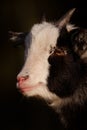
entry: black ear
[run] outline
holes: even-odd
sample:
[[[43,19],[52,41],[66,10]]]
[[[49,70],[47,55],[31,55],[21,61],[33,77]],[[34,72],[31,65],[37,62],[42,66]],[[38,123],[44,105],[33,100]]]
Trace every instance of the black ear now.
[[[82,59],[83,55],[87,52],[87,29],[79,28],[79,30],[78,28],[74,34],[73,32],[71,39],[72,37],[72,42],[74,49],[74,50]],[[86,56],[86,55],[85,54],[85,56]]]
[[[74,41],[73,41],[74,37],[78,31],[79,29],[77,27],[74,27],[75,28],[68,31],[66,27],[64,27],[61,29],[59,38],[57,39],[57,45],[61,47],[61,46],[64,46],[72,49],[73,43]],[[70,25],[71,26],[71,25]],[[71,27],[70,28],[71,28]]]
[[[20,45],[24,45],[25,39],[28,33],[29,32],[17,32],[9,31],[9,37],[10,41],[12,41],[13,42],[15,47]]]
[[[76,28],[71,30],[71,31],[68,32],[70,39],[71,43],[73,46],[73,48],[76,43],[76,38],[77,38],[79,33],[80,33],[80,29],[81,28],[77,27]],[[79,40],[77,40],[77,41],[78,41]]]

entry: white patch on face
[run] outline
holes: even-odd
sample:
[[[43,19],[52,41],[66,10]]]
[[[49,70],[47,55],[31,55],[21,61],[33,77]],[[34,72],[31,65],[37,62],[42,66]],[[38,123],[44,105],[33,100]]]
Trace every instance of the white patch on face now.
[[[49,74],[49,68],[50,66],[48,62],[48,58],[50,54],[49,54],[51,47],[57,46],[56,45],[57,39],[59,36],[59,32],[58,28],[51,24],[52,23],[43,22],[42,24],[38,24],[34,25],[31,31],[32,37],[29,50],[27,56],[26,61],[22,70],[18,75],[18,77],[29,75],[29,77],[26,81],[25,79],[24,83],[20,86],[21,89],[21,86],[24,87],[30,87],[39,85],[37,86],[40,86],[35,88],[35,87],[31,90],[28,91],[28,90],[23,93],[24,95],[29,96],[34,96],[38,95],[46,99],[50,99],[53,98],[53,100],[56,96],[57,95],[53,94],[48,90],[47,85],[47,78]],[[42,85],[39,84],[41,83]]]

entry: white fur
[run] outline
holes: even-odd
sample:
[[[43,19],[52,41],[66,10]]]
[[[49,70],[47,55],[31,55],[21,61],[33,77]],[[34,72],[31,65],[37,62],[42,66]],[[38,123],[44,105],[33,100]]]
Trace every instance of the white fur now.
[[[57,101],[61,100],[57,97],[59,96],[56,96],[56,94],[50,92],[47,87],[46,85],[42,85],[36,88],[31,91],[27,91],[23,94],[26,96],[30,96],[30,97],[34,96],[38,97],[39,96],[47,101],[51,104],[55,101],[57,100]]]
[[[51,99],[52,101],[52,97],[54,99],[56,97],[55,94],[53,94],[48,90],[46,84],[47,86],[47,79],[49,72],[49,68],[50,66],[48,62],[48,58],[50,54],[49,53],[50,49],[56,45],[57,38],[59,37],[59,32],[58,28],[51,24],[52,23],[43,22],[42,24],[38,24],[34,25],[32,29],[31,30],[32,38],[30,48],[29,48],[26,61],[22,70],[18,75],[18,77],[29,75],[29,79],[27,79],[24,83],[25,85],[23,86],[34,86],[38,84],[38,83],[42,83],[45,84],[41,86],[33,89],[33,90],[25,92],[24,95],[29,96],[34,96],[38,95],[46,99],[47,97],[47,99]]]

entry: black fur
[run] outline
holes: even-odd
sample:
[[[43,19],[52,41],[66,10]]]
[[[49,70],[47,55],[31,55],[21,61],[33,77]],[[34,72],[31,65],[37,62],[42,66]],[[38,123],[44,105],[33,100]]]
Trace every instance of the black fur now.
[[[51,65],[50,69],[50,73],[48,79],[48,86],[51,91],[56,93],[58,96],[62,97],[66,97],[72,95],[73,93],[76,89],[79,83],[80,77],[80,67],[81,67],[80,63],[80,59],[78,55],[76,54],[72,48],[72,44],[70,39],[71,39],[70,35],[65,28],[61,31],[60,35],[61,34],[59,38],[58,37],[57,45],[56,43],[57,48],[64,48],[64,49],[67,53],[66,55],[62,56],[59,55],[59,56],[55,54],[55,51],[54,54],[50,55],[49,59],[48,60]]]
[[[79,52],[75,52],[74,47],[75,44],[73,44],[72,39],[72,34],[74,33],[69,33],[65,30],[67,29],[63,29],[60,34],[61,34],[56,45],[57,48],[65,48],[63,49],[67,50],[67,54],[63,56],[55,54],[55,50],[53,54],[51,54],[48,60],[51,66],[50,67],[50,73],[48,79],[48,87],[50,91],[57,94],[62,100],[66,100],[71,99],[71,101],[62,105],[61,107],[61,111],[58,111],[59,116],[61,117],[61,121],[64,126],[64,130],[87,130],[87,63],[82,59],[80,57],[78,53]],[[77,99],[78,101],[75,100]]]

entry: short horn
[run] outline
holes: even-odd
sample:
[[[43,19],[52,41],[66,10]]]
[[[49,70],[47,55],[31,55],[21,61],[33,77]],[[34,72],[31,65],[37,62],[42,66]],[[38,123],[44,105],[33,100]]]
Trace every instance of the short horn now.
[[[76,8],[72,8],[74,9],[69,10],[63,17],[58,20],[58,23],[57,21],[55,25],[60,28],[64,27],[65,26],[69,23],[70,19],[72,16]]]
[[[42,22],[46,22],[46,15],[44,13],[41,20]]]

